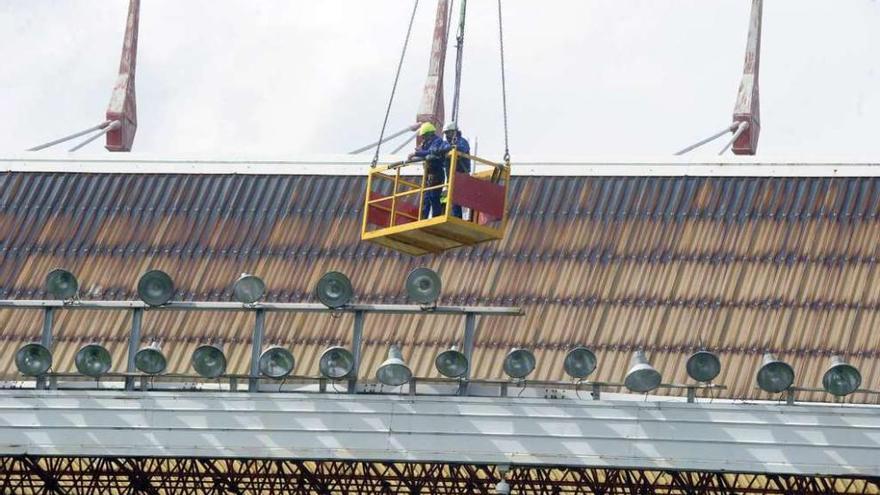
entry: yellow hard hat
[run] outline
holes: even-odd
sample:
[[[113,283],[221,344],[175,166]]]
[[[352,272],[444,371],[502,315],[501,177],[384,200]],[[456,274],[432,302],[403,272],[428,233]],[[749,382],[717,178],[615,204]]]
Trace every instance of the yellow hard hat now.
[[[434,125],[430,122],[422,123],[418,130],[418,136],[423,136],[430,133],[435,133],[436,129]]]

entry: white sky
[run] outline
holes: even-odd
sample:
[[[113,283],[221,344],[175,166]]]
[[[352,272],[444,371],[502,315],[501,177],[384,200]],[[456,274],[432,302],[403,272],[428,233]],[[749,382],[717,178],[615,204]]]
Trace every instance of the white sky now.
[[[194,153],[270,154],[283,156],[345,152],[377,139],[412,3],[400,0],[341,1],[269,0],[143,0],[137,72],[138,128],[134,151],[168,155]],[[750,0],[504,0],[505,28],[512,154],[586,157],[600,155],[666,155],[728,124],[741,74]],[[880,4],[875,0],[769,0],[765,1],[761,89],[762,125],[759,156],[880,156]],[[122,0],[0,0],[0,154],[10,154],[98,123],[103,117],[116,75],[128,1]],[[480,154],[494,157],[502,151],[500,88],[495,1],[470,0],[460,123],[467,136],[479,142]],[[436,1],[422,0],[388,129],[394,131],[414,121],[426,72]],[[449,50],[447,90],[451,88],[454,49]],[[694,154],[715,155],[721,142]],[[86,148],[93,153],[103,152],[101,140]]]

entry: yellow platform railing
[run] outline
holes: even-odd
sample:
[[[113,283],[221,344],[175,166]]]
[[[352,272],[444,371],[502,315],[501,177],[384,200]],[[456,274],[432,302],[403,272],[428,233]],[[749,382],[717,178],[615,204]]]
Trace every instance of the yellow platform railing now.
[[[385,231],[389,233],[414,228],[413,224],[429,219],[423,217],[425,193],[434,190],[446,190],[446,199],[442,214],[432,216],[430,220],[441,218],[448,219],[452,211],[456,187],[456,169],[461,158],[470,159],[474,170],[467,175],[474,178],[502,185],[505,190],[503,210],[500,220],[502,230],[506,224],[507,197],[506,190],[510,176],[510,164],[497,163],[453,149],[447,156],[448,169],[443,182],[435,185],[426,186],[428,170],[424,160],[400,162],[373,168],[368,172],[362,227],[362,238],[368,238],[370,233]],[[410,169],[419,164],[423,165],[418,183],[412,179],[414,175],[403,174],[404,169]],[[469,220],[458,219],[464,221],[478,223],[478,213],[474,210]],[[373,189],[390,186],[390,193],[381,193]],[[387,222],[384,215],[375,215],[376,211],[386,212]],[[413,201],[406,200],[413,197],[419,198]],[[369,220],[373,212],[374,223]],[[371,229],[372,224],[378,228]]]

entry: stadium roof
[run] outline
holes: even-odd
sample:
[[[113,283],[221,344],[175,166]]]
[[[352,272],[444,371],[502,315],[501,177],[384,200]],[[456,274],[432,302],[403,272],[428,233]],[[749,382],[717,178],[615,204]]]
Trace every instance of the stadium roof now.
[[[132,157],[47,159],[32,155],[0,161],[0,298],[43,298],[43,276],[54,267],[65,267],[79,276],[83,299],[130,299],[139,273],[155,267],[172,274],[183,300],[229,300],[231,283],[242,272],[257,273],[267,281],[270,301],[311,301],[315,281],[329,269],[349,274],[361,302],[403,302],[402,282],[410,269],[424,264],[438,270],[444,282],[442,303],[522,305],[527,316],[510,319],[479,319],[473,376],[501,378],[501,358],[513,346],[531,346],[539,359],[535,379],[562,379],[563,353],[576,342],[595,348],[599,359],[596,380],[621,381],[633,349],[644,348],[667,382],[685,382],[685,357],[701,345],[720,354],[724,368],[717,381],[729,387],[722,395],[734,398],[770,398],[755,388],[754,375],[764,350],[772,350],[795,367],[797,385],[819,387],[829,354],[840,353],[863,371],[863,388],[880,389],[880,342],[873,335],[880,313],[880,285],[875,284],[880,230],[880,167],[867,163],[747,163],[648,162],[523,164],[514,168],[510,224],[506,240],[433,257],[410,258],[358,241],[365,162],[351,158],[246,161],[168,160]],[[187,371],[192,348],[207,340],[225,343],[232,372],[246,372],[249,357],[250,321],[233,313],[146,313],[143,339],[162,339],[172,372]],[[370,377],[390,342],[400,342],[416,376],[434,376],[433,356],[459,337],[457,317],[409,317],[371,316],[366,321],[363,373]],[[268,315],[266,341],[291,347],[298,357],[298,374],[317,374],[317,358],[325,346],[348,341],[350,316]],[[97,340],[111,348],[117,372],[123,370],[129,322],[117,313],[61,312],[56,318],[55,370],[70,371],[77,346]],[[38,313],[0,309],[0,377],[17,378],[12,359],[17,346],[40,336]],[[847,400],[876,403],[876,395],[854,394]],[[829,400],[829,395],[801,394],[798,399]]]

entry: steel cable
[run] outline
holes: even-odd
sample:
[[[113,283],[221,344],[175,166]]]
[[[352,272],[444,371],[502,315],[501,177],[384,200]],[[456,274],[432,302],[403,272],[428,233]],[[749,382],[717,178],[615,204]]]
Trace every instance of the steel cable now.
[[[462,0],[460,19],[456,41],[456,51],[455,76],[453,98],[452,119],[450,120],[458,126],[460,119],[459,114],[463,53],[463,48],[466,10],[467,0]]]
[[[500,51],[501,71],[502,93],[504,132],[505,147],[504,160],[507,164],[510,160],[508,130],[508,115],[506,89],[505,62],[504,51],[503,30],[502,11],[501,0],[497,0],[498,10],[498,19],[499,33]]]
[[[398,64],[391,93],[385,114],[378,141],[376,145],[376,149],[372,163],[373,168],[377,165],[381,146],[396,91],[403,63],[407,49],[419,2],[419,0],[415,0],[404,43]]]
[[[103,129],[110,125],[112,122],[108,120],[89,128],[61,138],[30,148],[25,151],[38,151],[55,145],[60,143],[65,142],[89,133],[95,131]]]

